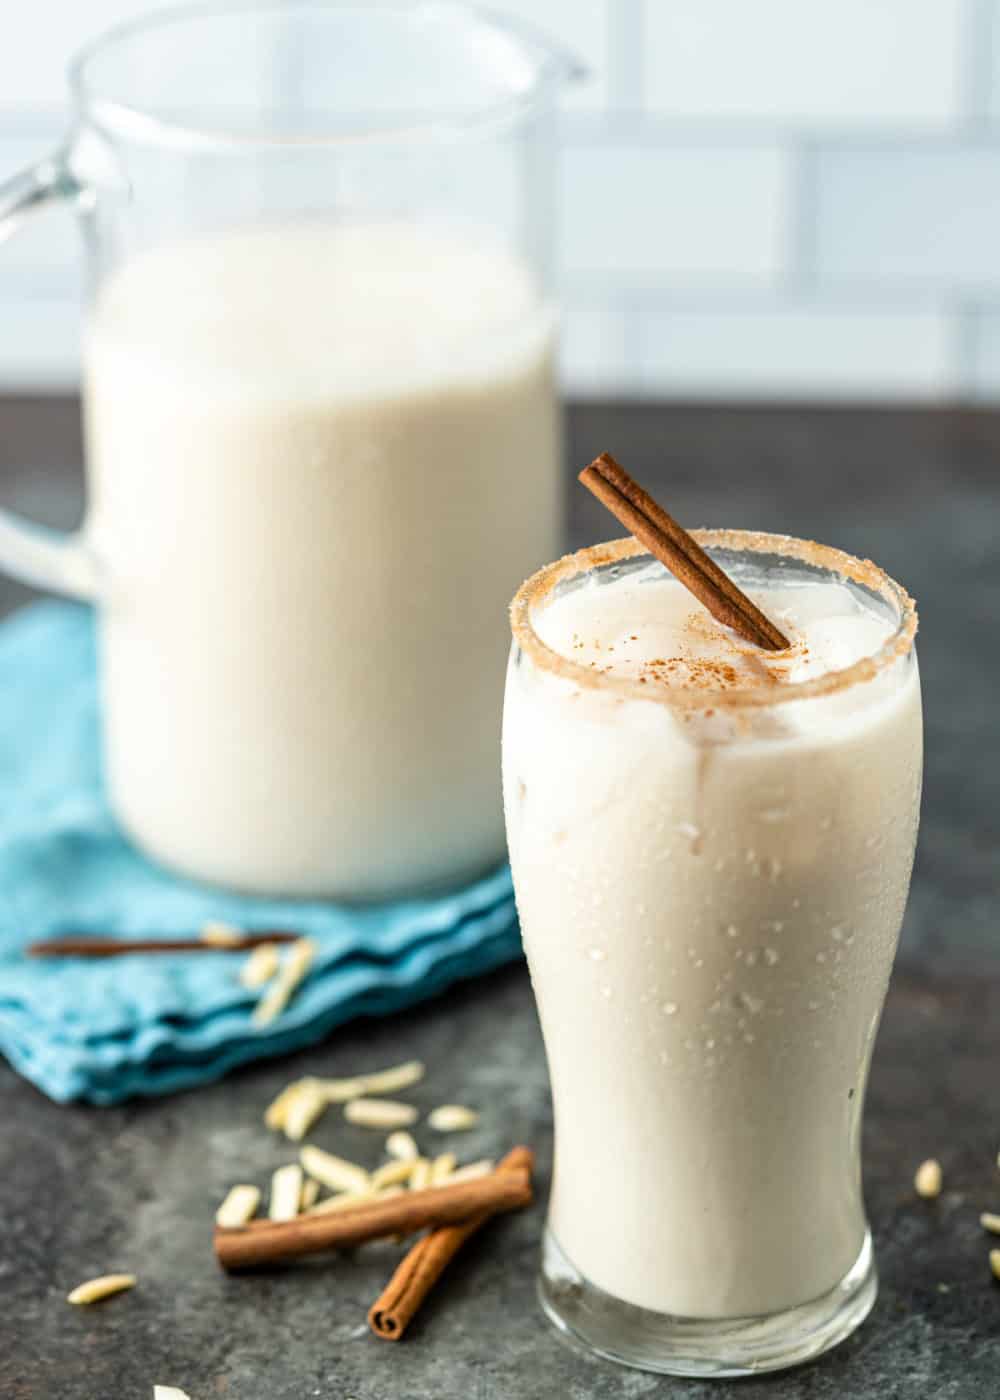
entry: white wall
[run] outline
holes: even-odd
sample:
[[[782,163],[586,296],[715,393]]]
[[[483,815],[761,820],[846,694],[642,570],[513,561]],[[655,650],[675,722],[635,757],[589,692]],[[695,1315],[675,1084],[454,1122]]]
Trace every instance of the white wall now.
[[[571,392],[709,397],[1000,398],[1000,0],[490,0],[560,37],[584,59],[595,76],[568,99],[561,127],[559,249],[565,319],[564,375]],[[84,37],[136,10],[136,0],[34,0],[0,21],[0,172],[15,168],[60,132],[64,118],[63,75],[66,57]],[[0,252],[0,385],[71,383],[76,367],[77,277],[72,232],[55,219]]]

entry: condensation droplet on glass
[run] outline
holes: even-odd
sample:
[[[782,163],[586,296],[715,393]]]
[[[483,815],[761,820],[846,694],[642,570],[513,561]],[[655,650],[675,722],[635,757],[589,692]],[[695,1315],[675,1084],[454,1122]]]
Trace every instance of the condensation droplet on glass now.
[[[827,815],[821,819],[820,824],[821,829],[828,830],[832,827],[833,821],[831,816]]]
[[[678,1009],[677,1003],[671,1001],[663,1002],[662,1009],[663,1015],[671,1016],[675,1015]]]
[[[756,859],[756,854],[755,850],[748,847],[744,854],[744,859],[747,864],[752,864]]]
[[[713,1049],[716,1043],[714,1038],[708,1038],[705,1042],[705,1048],[709,1050]]]
[[[736,998],[736,1005],[746,1011],[753,1015],[759,1014],[763,1009],[765,1004],[763,1000],[749,993],[744,992],[738,994]]]
[[[593,961],[598,962],[604,961],[607,956],[606,949],[595,945],[589,949],[589,956]]]
[[[763,956],[765,963],[769,966],[775,966],[780,960],[780,955],[776,949],[766,946],[763,950]]]
[[[743,1035],[743,1042],[748,1045],[753,1044],[755,1040],[755,1036],[751,1033],[747,1033]]]
[[[844,928],[838,925],[831,928],[830,935],[833,941],[840,942],[844,940]]]
[[[815,959],[817,963],[822,964],[827,961],[826,954],[823,951],[817,952]]]
[[[601,989],[601,995],[606,999],[610,999],[612,995],[612,986],[605,984]]]
[[[730,923],[725,930],[729,938],[735,938],[739,936],[740,931],[737,925]]]
[[[746,965],[751,967],[756,965],[758,960],[759,955],[757,949],[752,949],[747,951],[745,959]]]
[[[819,1010],[821,1005],[819,1001],[810,1000],[807,1004],[808,1009],[811,1013]]]

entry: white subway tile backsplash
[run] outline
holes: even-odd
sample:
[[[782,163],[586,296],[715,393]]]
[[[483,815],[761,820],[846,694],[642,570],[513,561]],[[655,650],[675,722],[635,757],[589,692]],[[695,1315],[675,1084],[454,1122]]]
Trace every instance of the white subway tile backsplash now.
[[[972,386],[977,396],[994,401],[1000,400],[1000,307],[982,312],[978,319],[974,341],[973,381]]]
[[[608,99],[609,42],[612,19],[610,7],[619,0],[495,0],[490,8],[522,20],[567,50],[586,70],[586,77],[568,88],[563,102],[567,109],[589,111],[605,109]]]
[[[946,126],[959,111],[963,0],[751,0],[645,0],[644,20],[645,88],[651,110],[686,119],[759,119],[804,126]]]
[[[22,104],[30,107],[67,105],[66,69],[71,59],[84,44],[112,26],[148,12],[152,8],[141,0],[32,0],[29,5],[16,5],[11,1],[9,14],[4,16],[0,46],[0,111]]]
[[[1,296],[72,295],[82,286],[82,246],[76,219],[71,209],[63,204],[39,212],[23,222],[11,236],[0,244],[0,292]],[[44,158],[51,148],[51,140],[0,139],[0,183]]]
[[[790,173],[787,154],[775,145],[766,144],[743,148],[674,146],[571,146],[563,152],[559,232],[562,268],[568,279],[591,277],[608,280],[620,287],[711,281],[727,286],[767,286],[777,277],[785,255]]]
[[[949,359],[951,326],[945,314],[933,311],[874,312],[864,308],[846,309],[807,306],[772,309],[651,310],[639,313],[637,356],[640,383],[645,392],[701,396],[886,398],[946,395],[952,388]]]
[[[626,314],[622,308],[579,305],[571,302],[562,312],[560,330],[560,378],[562,386],[570,393],[584,396],[626,390],[631,383],[632,375],[627,356]]]
[[[965,290],[1000,289],[1000,141],[994,144],[953,144],[831,148],[817,153],[815,175],[816,205],[814,212],[816,274],[821,287],[873,284],[888,288]]]
[[[38,299],[27,302],[13,302],[5,297],[0,304],[0,384],[5,390],[30,389],[54,390],[72,388],[78,380],[80,351],[80,312],[78,304],[70,299]]]

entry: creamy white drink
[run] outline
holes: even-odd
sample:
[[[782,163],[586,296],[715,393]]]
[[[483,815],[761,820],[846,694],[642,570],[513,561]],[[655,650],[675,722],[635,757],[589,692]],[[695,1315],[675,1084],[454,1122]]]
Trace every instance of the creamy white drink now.
[[[301,224],[200,236],[137,256],[105,284],[90,319],[85,356],[85,405],[92,501],[87,530],[108,589],[101,638],[108,780],[113,804],[128,829],[157,856],[184,870],[226,884],[275,892],[370,896],[439,883],[481,869],[504,853],[497,748],[506,635],[506,603],[518,580],[557,550],[558,438],[550,320],[523,265],[446,229],[410,225],[332,226]]]
[[[721,1320],[781,1314],[835,1290],[869,1246],[860,1185],[859,1132],[866,1074],[906,899],[918,819],[921,767],[920,690],[905,597],[872,567],[816,546],[737,534],[713,537],[734,551],[740,585],[793,642],[787,652],[762,652],[722,628],[681,585],[632,543],[586,551],[537,576],[517,595],[504,724],[503,762],[508,831],[520,917],[546,1043],[555,1112],[556,1152],[549,1222],[553,1244],[576,1280],[628,1305],[686,1319]],[[645,1364],[639,1352],[603,1340],[604,1349]],[[569,1323],[593,1342],[587,1318]]]

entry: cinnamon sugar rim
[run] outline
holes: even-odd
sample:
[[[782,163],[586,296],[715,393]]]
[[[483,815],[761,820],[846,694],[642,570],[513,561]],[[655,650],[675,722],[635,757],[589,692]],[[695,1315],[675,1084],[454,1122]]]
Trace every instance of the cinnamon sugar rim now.
[[[535,631],[531,611],[547,599],[559,584],[597,568],[650,553],[641,542],[631,536],[580,549],[542,568],[522,584],[510,606],[512,634],[522,650],[540,668],[587,687],[687,709],[760,707],[831,695],[856,684],[871,681],[912,649],[918,623],[915,603],[904,588],[871,561],[859,559],[839,549],[785,535],[726,529],[697,529],[689,532],[704,548],[725,548],[760,554],[776,554],[825,568],[879,595],[898,610],[899,618],[894,630],[878,650],[845,668],[800,681],[785,683],[765,690],[758,686],[729,689],[683,690],[666,686],[651,688],[635,679],[596,671],[551,649]]]

